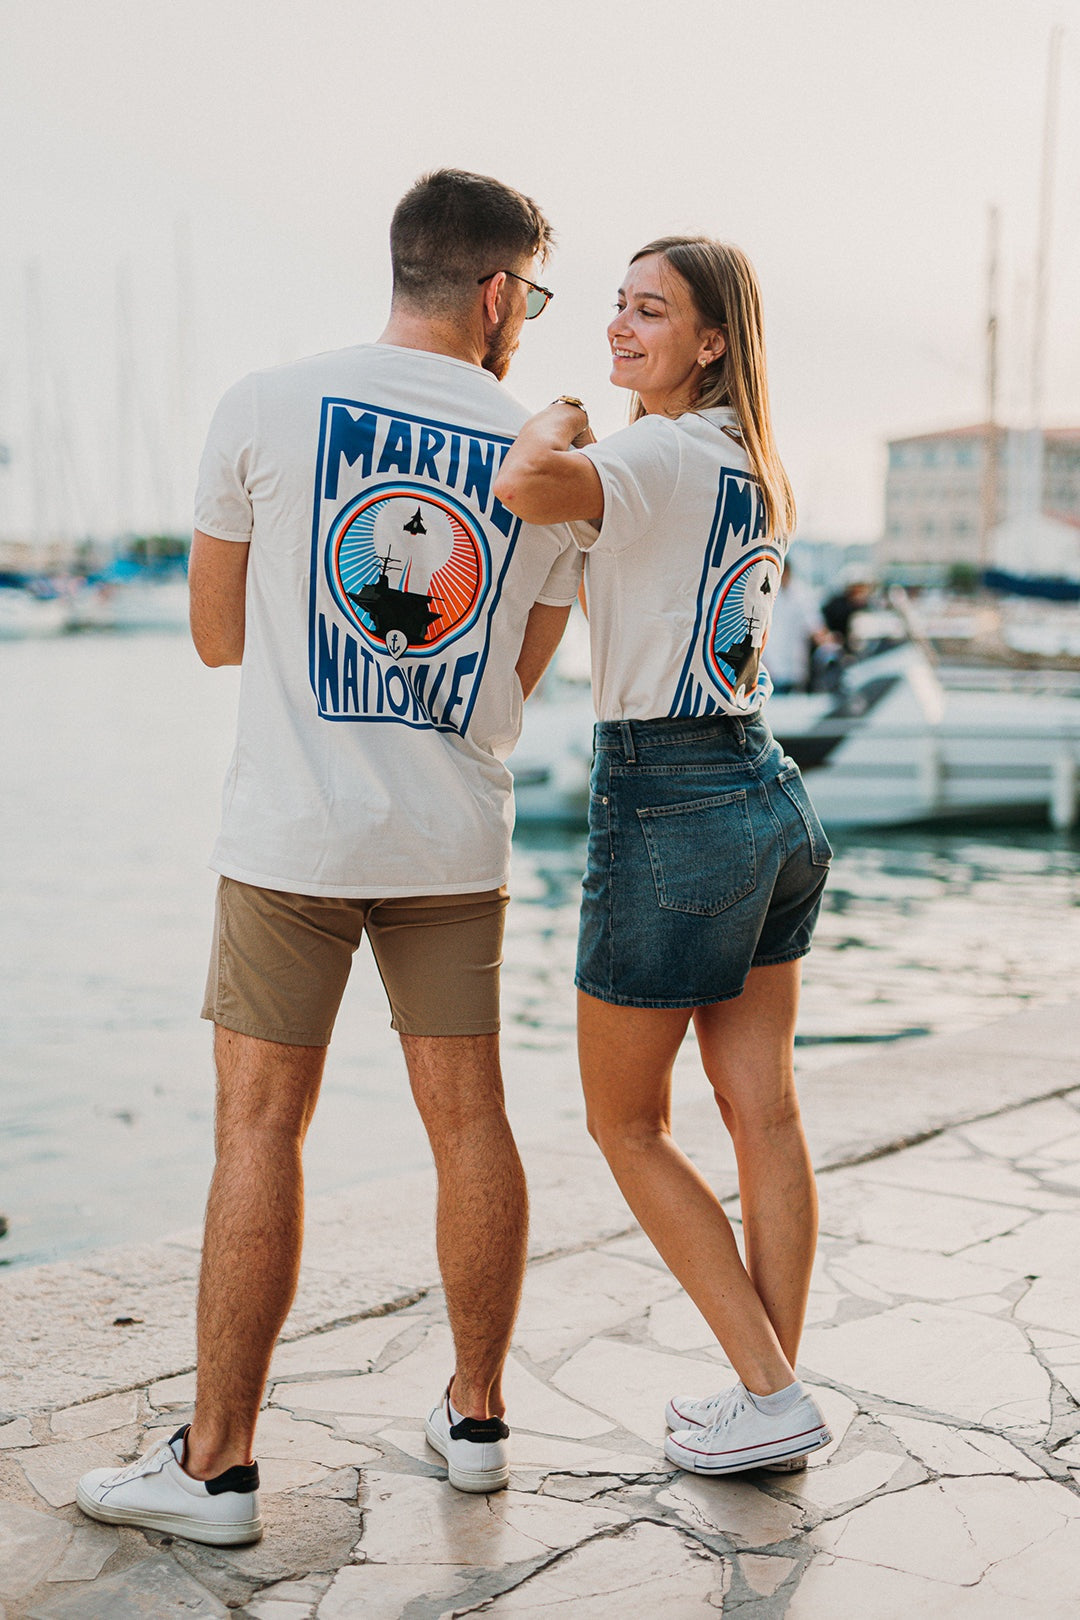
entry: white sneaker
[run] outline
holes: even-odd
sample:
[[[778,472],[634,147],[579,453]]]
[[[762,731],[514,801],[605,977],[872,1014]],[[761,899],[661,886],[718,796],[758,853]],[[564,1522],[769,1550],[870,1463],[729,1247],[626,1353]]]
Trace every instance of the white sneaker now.
[[[457,1416],[451,1411],[448,1389],[424,1423],[428,1443],[446,1460],[450,1484],[463,1492],[488,1493],[505,1487],[509,1478],[508,1426],[499,1418],[480,1419]]]
[[[713,1475],[773,1466],[807,1454],[830,1443],[832,1437],[819,1407],[804,1390],[782,1413],[761,1413],[741,1384],[730,1391],[728,1399],[707,1427],[691,1427],[667,1435],[664,1447],[666,1457],[690,1472]]]
[[[167,1441],[159,1442],[144,1456],[122,1470],[96,1469],[85,1474],[78,1482],[76,1500],[80,1509],[91,1518],[110,1524],[130,1525],[166,1532],[211,1545],[237,1545],[257,1541],[263,1533],[258,1500],[258,1463],[234,1466],[209,1481],[195,1480],[181,1466],[188,1424],[183,1426]]]
[[[709,1427],[735,1392],[733,1387],[728,1387],[709,1397],[674,1396],[668,1401],[665,1411],[665,1420],[669,1430],[675,1431]],[[766,1471],[778,1473],[792,1473],[805,1471],[807,1467],[806,1454],[759,1465]]]

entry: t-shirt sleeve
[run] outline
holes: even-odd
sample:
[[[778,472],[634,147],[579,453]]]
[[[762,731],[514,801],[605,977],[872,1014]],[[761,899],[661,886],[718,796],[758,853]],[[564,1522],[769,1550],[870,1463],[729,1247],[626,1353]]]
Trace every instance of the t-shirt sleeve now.
[[[253,527],[253,512],[248,480],[254,433],[253,380],[249,377],[236,384],[224,395],[213,416],[199,468],[194,517],[195,528],[211,537],[240,542],[250,541]]]
[[[593,462],[601,481],[604,497],[604,513],[598,535],[589,526],[575,525],[575,543],[590,550],[620,551],[632,545],[663,519],[674,497],[681,466],[681,433],[669,419],[650,415],[580,451]]]
[[[564,542],[564,549],[554,563],[536,600],[542,604],[561,607],[571,605],[577,598],[583,573],[583,556],[573,541],[569,526],[563,526],[559,532]]]

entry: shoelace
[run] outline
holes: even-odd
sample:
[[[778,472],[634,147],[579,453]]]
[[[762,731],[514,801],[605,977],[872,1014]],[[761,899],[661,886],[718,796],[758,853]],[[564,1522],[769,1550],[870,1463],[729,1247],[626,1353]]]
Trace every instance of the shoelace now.
[[[728,1393],[716,1416],[709,1425],[707,1431],[708,1435],[719,1435],[743,1412],[747,1410],[747,1401],[742,1386],[737,1386]]]
[[[141,1474],[154,1471],[152,1465],[156,1463],[159,1468],[175,1456],[168,1441],[164,1441],[130,1464],[116,1475],[112,1483],[116,1485],[137,1477]]]

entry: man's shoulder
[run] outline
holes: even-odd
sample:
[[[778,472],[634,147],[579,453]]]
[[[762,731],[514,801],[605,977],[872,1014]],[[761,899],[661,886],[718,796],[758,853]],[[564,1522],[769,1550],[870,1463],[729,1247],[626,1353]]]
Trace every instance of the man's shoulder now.
[[[316,395],[331,396],[384,410],[443,422],[472,431],[514,436],[530,413],[493,375],[479,367],[430,351],[367,343],[317,354],[250,374],[242,383],[265,396]]]

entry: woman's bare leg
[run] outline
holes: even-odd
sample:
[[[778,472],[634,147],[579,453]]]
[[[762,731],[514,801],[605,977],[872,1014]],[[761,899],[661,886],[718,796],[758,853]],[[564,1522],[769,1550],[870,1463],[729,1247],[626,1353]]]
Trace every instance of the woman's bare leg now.
[[[671,1068],[691,1016],[689,1011],[617,1007],[578,992],[579,1050],[590,1132],[599,1145],[635,1217],[712,1328],[743,1384],[756,1395],[772,1394],[790,1385],[796,1377],[739,1254],[730,1223],[710,1187],[673,1141],[670,1126]]]
[[[736,1151],[747,1268],[789,1363],[795,1365],[802,1331],[817,1236],[817,1198],[810,1157],[802,1127],[793,1074],[794,1035],[801,978],[801,961],[752,970],[740,998],[696,1009],[694,1018],[702,1059]]]

